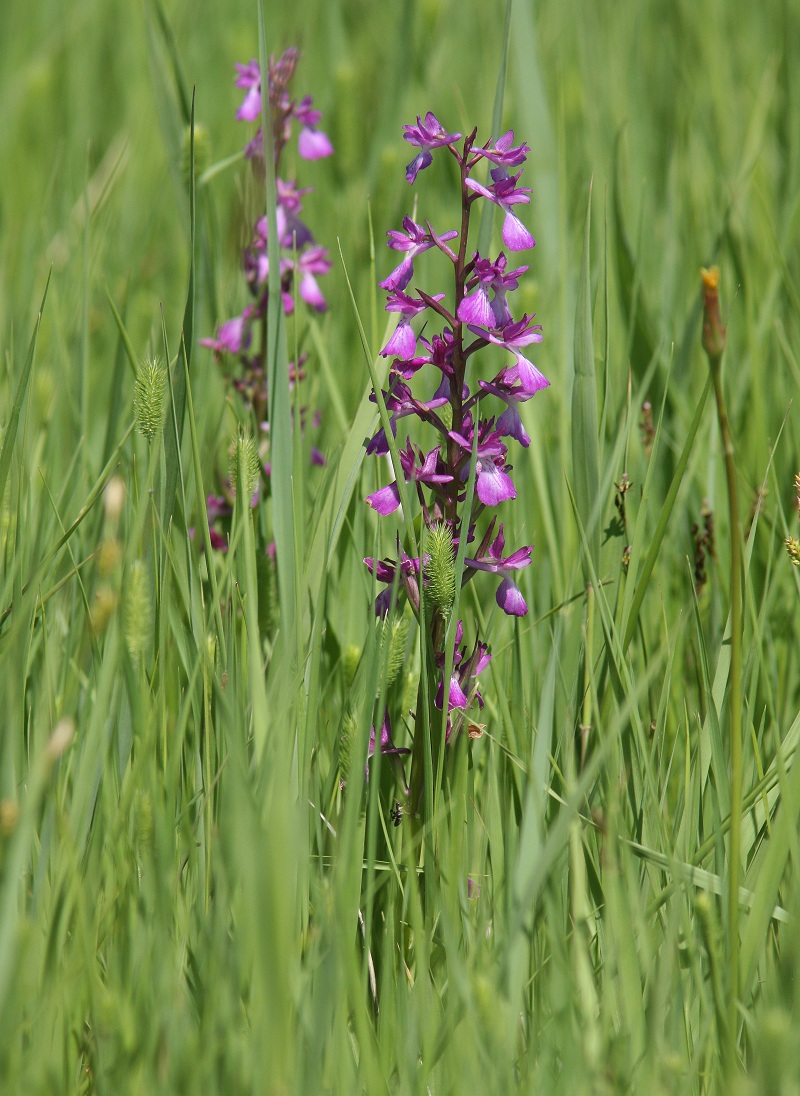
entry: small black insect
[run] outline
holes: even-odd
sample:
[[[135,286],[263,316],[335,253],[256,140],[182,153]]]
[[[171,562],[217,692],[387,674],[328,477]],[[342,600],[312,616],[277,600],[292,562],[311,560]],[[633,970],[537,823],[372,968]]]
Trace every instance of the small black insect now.
[[[399,800],[395,800],[395,805],[389,812],[390,817],[395,827],[399,827],[402,821],[403,813],[402,805]]]

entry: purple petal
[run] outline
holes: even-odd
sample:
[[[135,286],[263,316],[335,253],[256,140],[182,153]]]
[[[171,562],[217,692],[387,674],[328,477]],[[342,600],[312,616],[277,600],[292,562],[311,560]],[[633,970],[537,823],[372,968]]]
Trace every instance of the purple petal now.
[[[323,158],[333,154],[334,150],[331,142],[325,133],[312,126],[304,126],[301,130],[298,141],[298,153],[305,159],[311,161]]]
[[[492,462],[488,461],[478,461],[479,467],[476,484],[476,492],[481,502],[485,505],[494,506],[505,500],[516,498],[516,490],[510,477]]]
[[[212,528],[209,528],[209,532],[210,542],[212,549],[227,553],[228,549],[228,543],[227,538],[220,535],[217,531]]]
[[[301,298],[319,312],[324,312],[327,307],[325,298],[321,292],[314,276],[310,273],[306,273],[303,277],[300,284],[299,291]]]
[[[216,353],[226,352],[233,354],[237,354],[248,347],[251,339],[251,331],[245,326],[249,315],[247,308],[243,314],[221,324],[215,339],[206,339],[200,340],[200,345],[210,348]]]
[[[516,252],[532,248],[535,244],[535,240],[519,219],[507,210],[502,231],[502,238],[506,247]]]
[[[248,63],[235,63],[234,67],[237,71],[237,75],[235,79],[235,86],[243,89],[260,85],[260,68],[258,60],[253,59]]]
[[[468,177],[465,181],[465,185],[469,188],[493,202],[497,203],[498,200],[495,194],[478,182]]]
[[[512,437],[520,443],[525,448],[529,447],[530,439],[522,423],[519,408],[516,404],[511,404],[498,420],[496,426],[497,432],[502,436]]]
[[[399,490],[396,482],[380,489],[367,497],[365,501],[378,513],[383,516],[388,516],[400,507],[400,499]]]
[[[251,122],[260,118],[262,111],[260,85],[255,85],[250,87],[240,107],[235,114],[237,119]]]
[[[390,274],[385,280],[379,283],[380,287],[390,292],[395,291],[403,291],[408,285],[414,273],[413,260],[413,255],[407,255],[402,261]]]
[[[388,442],[383,428],[381,427],[368,444],[366,448],[366,455],[383,455],[389,452]],[[392,419],[390,419],[393,433],[396,437],[396,422]]]
[[[525,567],[527,567],[533,554],[534,549],[534,545],[525,545],[525,548],[517,548],[508,558],[503,560],[503,568],[506,570],[518,571]]]
[[[473,676],[477,677],[490,663],[492,657],[484,643],[478,644],[479,656],[473,671]],[[481,698],[481,707],[483,706]]]
[[[409,184],[413,184],[419,171],[428,167],[432,162],[432,154],[426,149],[422,149],[412,161],[407,166],[405,176]]]
[[[458,680],[457,676],[453,674],[450,680],[450,685],[448,701],[448,712],[456,708],[466,709],[468,705],[468,698],[464,692]],[[440,682],[435,700],[436,707],[441,709],[443,700],[443,682]]]
[[[511,579],[506,577],[501,583],[496,592],[496,601],[498,605],[506,614],[520,617],[526,615],[529,610],[521,592]]]
[[[396,356],[406,361],[414,357],[416,346],[416,336],[413,330],[407,322],[402,321],[396,328],[388,342],[380,353],[384,357]]]
[[[533,395],[538,391],[549,386],[550,382],[530,361],[520,354],[517,354],[517,365],[508,371],[511,378],[519,381],[526,393]]]
[[[457,708],[466,708],[468,704],[468,697],[464,692],[456,676],[452,675],[449,694],[448,711]]]
[[[524,546],[502,561],[503,570],[511,570],[522,569],[528,566],[531,562],[533,546]]]
[[[488,299],[488,292],[484,286],[479,286],[473,293],[464,298],[459,306],[457,314],[459,320],[465,323],[478,325],[484,327],[494,327],[494,314]]]

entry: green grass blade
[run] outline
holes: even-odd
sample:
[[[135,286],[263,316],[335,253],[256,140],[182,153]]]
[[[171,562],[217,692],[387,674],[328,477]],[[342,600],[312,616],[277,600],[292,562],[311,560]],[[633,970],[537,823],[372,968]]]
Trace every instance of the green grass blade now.
[[[590,557],[595,571],[599,573],[600,557],[600,533],[598,512],[600,473],[599,428],[592,328],[591,276],[590,265],[591,192],[590,185],[584,232],[582,257],[577,296],[574,338],[574,377],[572,397],[572,450],[575,499],[586,534]]]
[[[190,374],[193,353],[195,302],[195,169],[194,146],[195,104],[193,93],[191,110],[190,141],[189,214],[190,218],[190,246],[188,287],[177,360],[171,376],[171,396],[172,414],[168,416],[163,435],[166,475],[161,519],[163,528],[168,530],[174,511],[180,468],[180,453],[185,415],[187,378]]]
[[[651,576],[669,525],[675,503],[701,422],[707,398],[711,388],[710,377],[706,383],[696,409],[664,503],[659,518],[656,528],[651,538],[645,559],[638,573],[636,586],[624,624],[622,643],[624,651],[628,648],[637,628],[639,615]]]
[[[6,485],[13,451],[16,439],[21,411],[30,380],[33,364],[36,344],[52,272],[49,272],[44,292],[20,378],[16,390],[10,413],[4,429],[0,457],[0,503],[4,497]]]

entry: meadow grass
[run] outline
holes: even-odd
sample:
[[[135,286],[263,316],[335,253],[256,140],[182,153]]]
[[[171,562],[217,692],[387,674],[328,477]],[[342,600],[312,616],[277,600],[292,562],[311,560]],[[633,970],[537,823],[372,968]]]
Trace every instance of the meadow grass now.
[[[391,687],[414,708],[420,659],[413,629],[399,664],[375,625],[372,581],[361,559],[391,553],[397,528],[363,504],[386,474],[362,456],[377,415],[368,397],[387,325],[376,283],[394,265],[382,242],[419,196],[420,213],[442,230],[459,214],[451,173],[438,161],[409,193],[401,126],[430,109],[451,128],[489,138],[504,41],[503,6],[438,0],[275,5],[250,0],[6,2],[0,50],[0,331],[3,353],[0,471],[0,1073],[2,1092],[127,1093],[797,1093],[799,1024],[800,576],[783,543],[798,535],[800,331],[800,6],[790,0],[737,8],[717,0],[660,4],[514,1],[502,122],[532,146],[524,180],[534,191],[524,218],[538,240],[519,294],[546,332],[535,362],[552,383],[522,410],[533,444],[514,461],[518,500],[502,509],[509,541],[535,544],[534,564],[520,575],[530,614],[514,623],[477,580],[464,589],[460,613],[493,647],[480,736],[448,747],[421,861],[409,819],[393,826],[391,766],[379,752],[362,778],[376,698]],[[289,170],[314,188],[305,213],[335,259],[324,317],[299,311],[271,349],[277,367],[300,346],[310,354],[302,402],[323,409],[324,470],[307,467],[307,447],[275,385],[272,500],[255,511],[236,505],[227,554],[209,550],[204,501],[229,472],[228,449],[245,417],[200,338],[245,304],[239,252],[264,199],[243,163],[232,64],[295,44],[303,51],[296,85],[314,96],[336,156]],[[719,264],[727,346],[722,366],[742,527],[731,528],[721,434],[701,339],[700,267]],[[171,366],[169,415],[150,443],[134,428],[134,379],[142,359],[158,355]],[[731,779],[732,549],[742,539],[741,797]],[[278,572],[265,562],[264,544],[278,541]],[[353,753],[342,790],[343,736]],[[186,133],[194,109],[194,173]],[[410,746],[411,718],[394,739]]]

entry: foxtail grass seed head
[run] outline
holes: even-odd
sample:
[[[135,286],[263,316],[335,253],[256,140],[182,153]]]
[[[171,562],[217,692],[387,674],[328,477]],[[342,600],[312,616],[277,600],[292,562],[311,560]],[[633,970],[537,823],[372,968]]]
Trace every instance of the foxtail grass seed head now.
[[[134,388],[134,414],[137,428],[150,444],[163,425],[166,404],[167,386],[167,369],[157,356],[144,360],[138,369]]]
[[[116,569],[122,557],[122,545],[118,539],[114,538],[103,542],[100,549],[98,560],[98,571],[102,576],[107,576],[113,573]]]
[[[446,522],[434,524],[428,528],[425,540],[425,551],[429,554],[425,570],[427,581],[426,592],[431,602],[446,618],[454,604],[456,589],[455,558],[452,530]]]
[[[257,557],[256,563],[258,591],[259,628],[263,636],[271,636],[277,627],[279,620],[279,606],[276,559],[274,554],[266,553]]]
[[[50,763],[55,763],[71,745],[75,735],[75,723],[70,717],[63,717],[56,725],[52,732],[45,749],[46,760]]]
[[[260,475],[260,461],[256,443],[252,435],[248,432],[240,432],[233,441],[229,450],[230,464],[230,481],[237,493],[241,485],[247,499],[251,497],[256,488]]]
[[[726,329],[722,322],[719,300],[719,268],[715,266],[709,269],[702,268],[701,272],[703,296],[703,316],[702,345],[712,365],[718,364],[726,347]]]
[[[102,635],[117,608],[119,600],[118,595],[111,587],[105,585],[97,590],[92,604],[91,615],[91,627],[96,636]]]
[[[386,675],[386,688],[391,687],[397,679],[399,674],[405,663],[407,642],[409,633],[409,621],[406,615],[392,619],[384,623],[384,642],[388,631],[388,640],[389,644]]]
[[[340,741],[340,752],[339,761],[342,787],[347,781],[351,771],[357,733],[357,723],[351,712],[347,712],[344,716]]]
[[[151,602],[147,569],[141,560],[135,560],[129,569],[125,589],[124,617],[125,621],[125,639],[131,657],[135,659],[145,650],[150,626]]]

